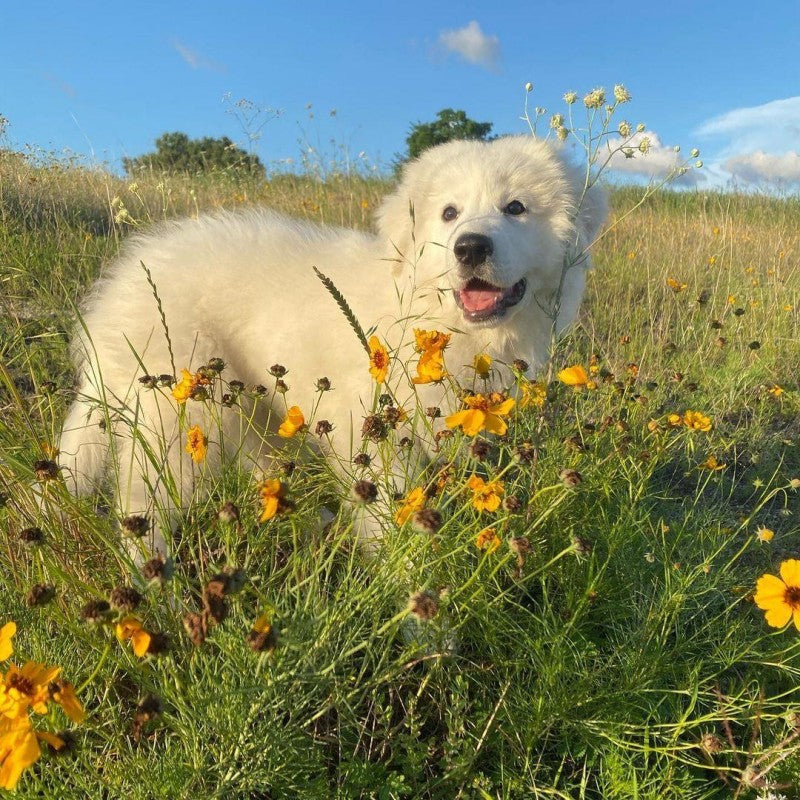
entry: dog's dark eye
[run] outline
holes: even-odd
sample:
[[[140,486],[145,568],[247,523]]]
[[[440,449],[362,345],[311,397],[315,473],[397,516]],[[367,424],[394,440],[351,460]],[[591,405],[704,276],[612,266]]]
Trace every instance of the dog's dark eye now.
[[[446,206],[442,213],[442,219],[447,222],[453,221],[458,217],[458,213],[457,209],[453,206]]]
[[[510,215],[519,215],[525,212],[525,206],[521,202],[517,200],[513,200],[505,207],[504,212]]]

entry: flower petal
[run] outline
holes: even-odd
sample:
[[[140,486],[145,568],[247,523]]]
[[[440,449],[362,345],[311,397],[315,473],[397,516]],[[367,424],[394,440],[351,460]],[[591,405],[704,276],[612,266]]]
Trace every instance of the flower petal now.
[[[792,617],[792,609],[787,603],[780,603],[766,610],[765,617],[767,624],[773,627],[780,628],[785,626]]]
[[[770,574],[766,574],[757,580],[754,600],[758,607],[764,610],[769,608],[778,602],[782,602],[786,591],[786,584],[776,576]]]
[[[784,581],[788,587],[796,587],[800,588],[800,560],[796,559],[790,559],[783,561],[780,567],[780,574]]]

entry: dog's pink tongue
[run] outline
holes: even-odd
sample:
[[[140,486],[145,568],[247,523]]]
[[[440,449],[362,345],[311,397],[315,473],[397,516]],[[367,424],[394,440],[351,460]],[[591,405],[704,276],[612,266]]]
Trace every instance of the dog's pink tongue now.
[[[459,295],[463,307],[469,311],[483,311],[492,307],[497,304],[502,293],[500,290],[484,289],[461,289]]]

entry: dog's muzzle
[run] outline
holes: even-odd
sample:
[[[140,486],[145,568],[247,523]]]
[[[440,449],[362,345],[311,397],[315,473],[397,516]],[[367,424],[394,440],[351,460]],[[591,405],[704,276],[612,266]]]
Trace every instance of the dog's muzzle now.
[[[471,278],[460,290],[454,290],[455,300],[467,320],[473,322],[482,322],[502,317],[508,309],[519,303],[524,296],[527,288],[527,282],[524,278],[507,288],[499,287],[478,278]]]

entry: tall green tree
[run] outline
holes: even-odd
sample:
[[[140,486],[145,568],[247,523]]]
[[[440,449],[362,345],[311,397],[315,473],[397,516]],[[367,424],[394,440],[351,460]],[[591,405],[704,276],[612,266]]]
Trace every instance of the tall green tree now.
[[[156,151],[133,158],[123,158],[123,167],[130,176],[142,170],[161,172],[179,172],[194,173],[232,170],[264,177],[266,170],[258,157],[245,151],[234,144],[228,137],[214,138],[208,137],[193,139],[183,132],[167,132],[155,140]]]
[[[418,122],[412,126],[406,139],[408,151],[407,158],[412,159],[417,157],[428,148],[453,140],[461,140],[470,139],[486,141],[489,137],[493,124],[489,122],[477,122],[469,118],[463,110],[455,110],[447,108],[439,111],[435,121],[426,123]]]

